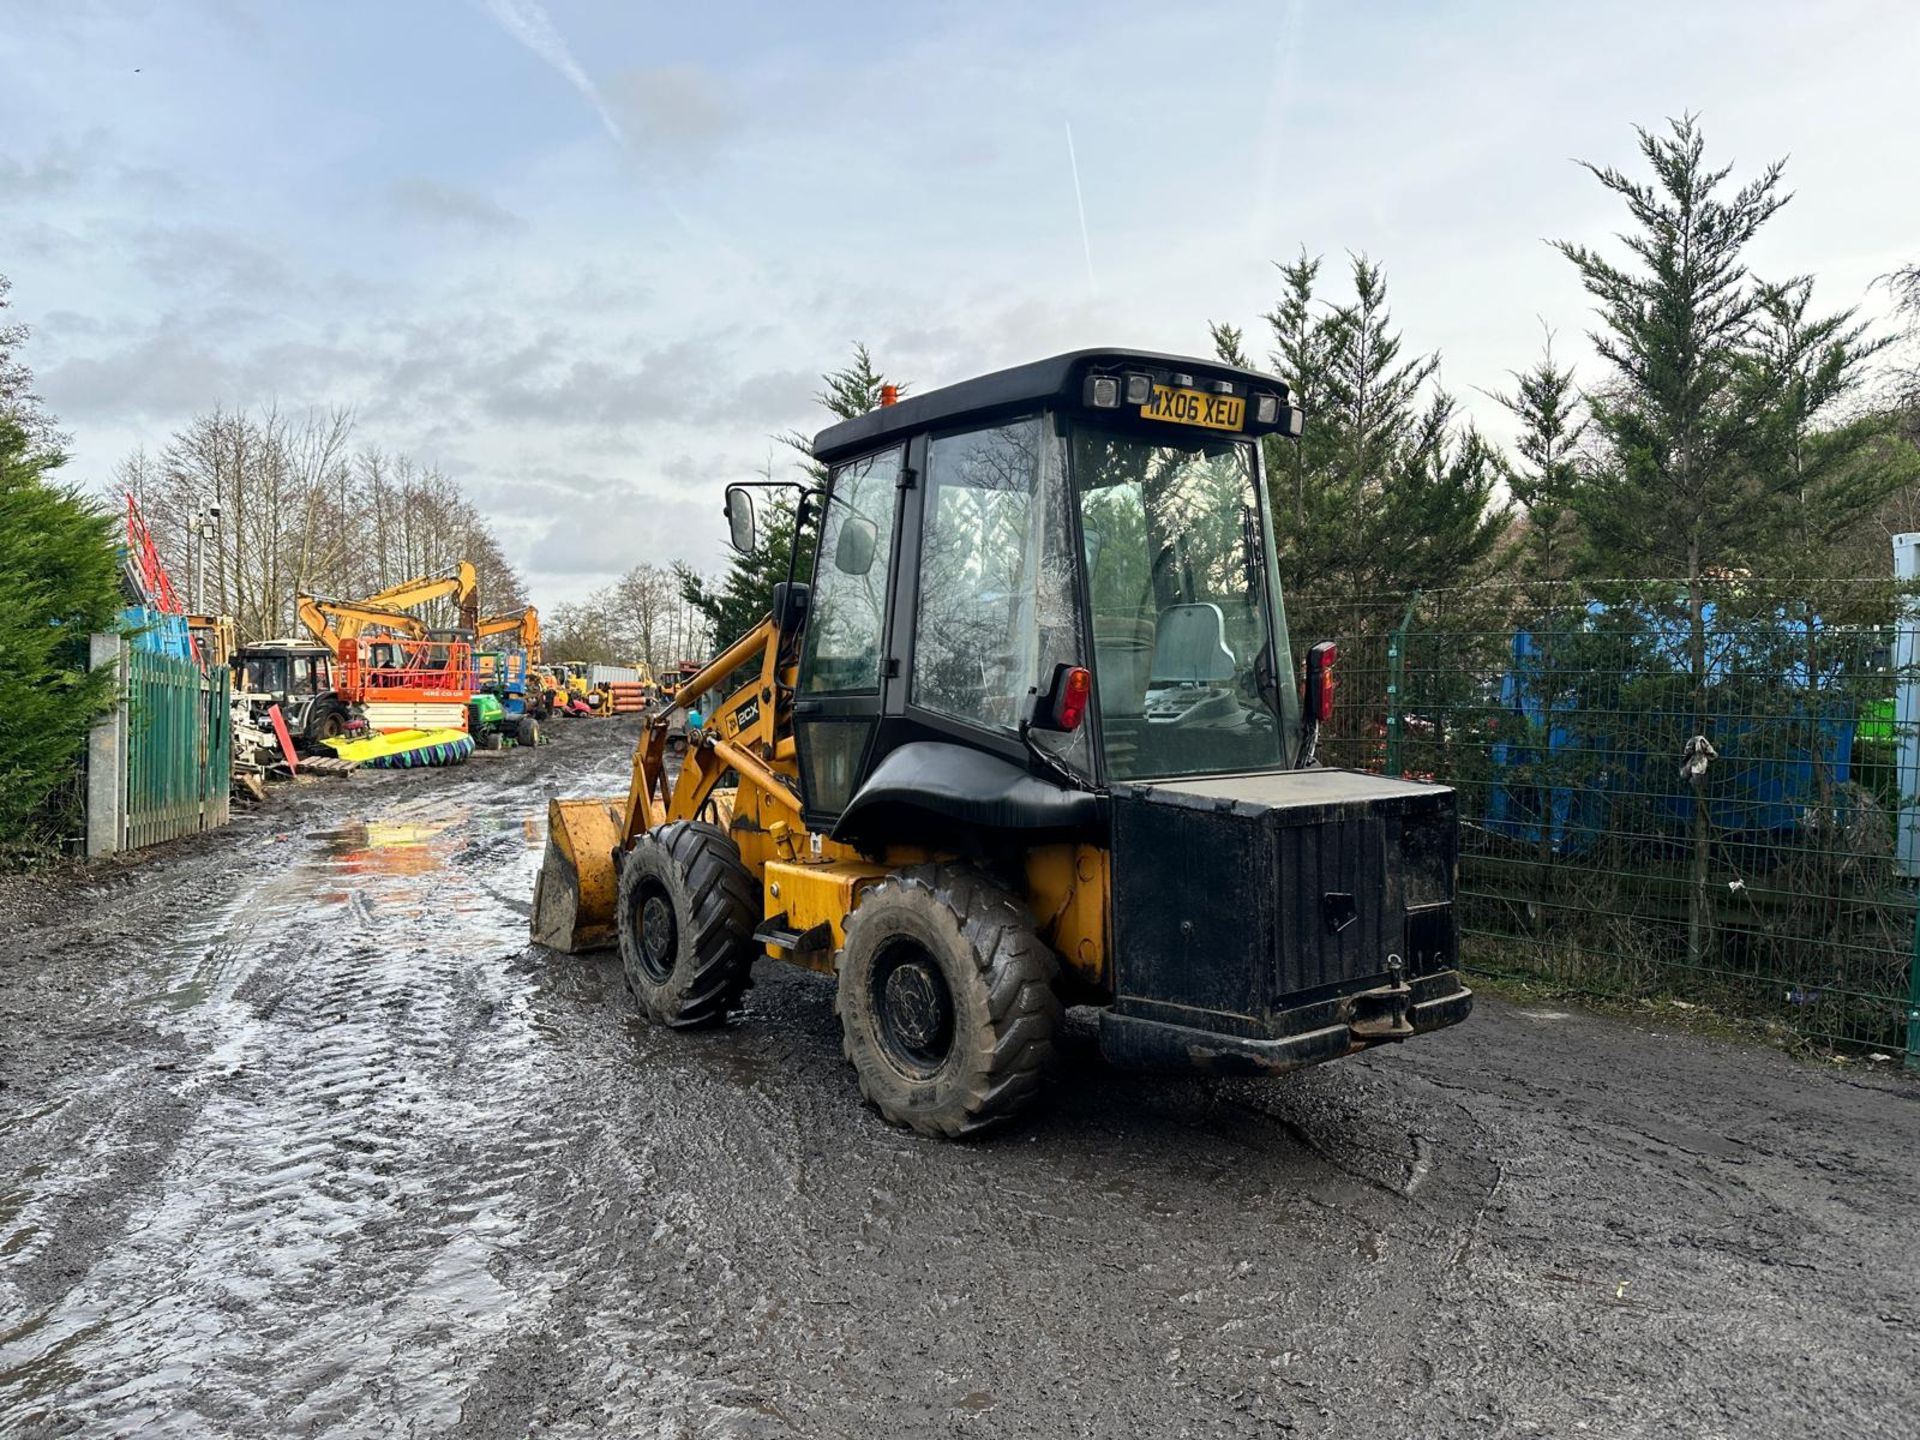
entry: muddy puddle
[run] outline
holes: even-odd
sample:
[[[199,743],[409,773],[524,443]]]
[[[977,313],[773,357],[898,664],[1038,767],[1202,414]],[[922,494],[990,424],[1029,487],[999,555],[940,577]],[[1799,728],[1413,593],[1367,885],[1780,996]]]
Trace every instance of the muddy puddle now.
[[[123,1233],[52,1306],[0,1329],[0,1412],[65,1422],[89,1434],[360,1433],[369,1405],[432,1425],[452,1419],[462,1388],[452,1342],[468,1347],[540,1301],[540,1277],[503,1266],[528,1220],[518,1183],[540,1152],[516,1135],[516,1112],[540,1104],[543,1044],[528,1021],[528,979],[501,962],[524,944],[527,899],[544,839],[544,818],[524,792],[492,797],[471,783],[427,796],[384,786],[363,816],[270,839],[277,862],[160,938],[140,972],[127,978],[144,991],[132,1007],[157,1033],[178,1037],[188,1057],[150,1078],[195,1106],[148,1195],[131,1207]],[[23,1262],[53,1237],[37,1216],[57,1214],[61,1180],[44,1169],[0,1193],[0,1254]],[[33,1111],[5,1123],[34,1124]]]

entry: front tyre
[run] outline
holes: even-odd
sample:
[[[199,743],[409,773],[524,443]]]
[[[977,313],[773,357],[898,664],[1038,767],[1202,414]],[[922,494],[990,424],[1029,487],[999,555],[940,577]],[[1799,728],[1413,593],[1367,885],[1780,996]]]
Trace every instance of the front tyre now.
[[[760,911],[760,891],[729,836],[716,825],[690,821],[669,824],[638,838],[626,855],[619,876],[616,924],[625,977],[641,1009],[654,1021],[679,1029],[716,1024],[737,1006],[750,981],[755,948],[752,936]]]
[[[1061,1008],[1052,986],[1057,964],[1018,898],[968,864],[942,864],[907,868],[868,891],[846,924],[836,999],[846,1055],[856,1069],[862,1094],[888,1121],[930,1136],[962,1137],[1010,1118],[1038,1096],[1049,1063]]]

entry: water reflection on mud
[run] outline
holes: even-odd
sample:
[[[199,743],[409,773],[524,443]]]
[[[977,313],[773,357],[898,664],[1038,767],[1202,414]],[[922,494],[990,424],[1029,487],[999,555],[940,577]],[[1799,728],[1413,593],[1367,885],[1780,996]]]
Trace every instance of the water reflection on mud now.
[[[502,1261],[526,1238],[525,1180],[540,1153],[516,1134],[512,1115],[541,1104],[543,1043],[529,1024],[526,973],[505,963],[525,942],[525,905],[545,831],[523,791],[495,793],[471,779],[456,787],[395,793],[357,819],[285,839],[285,864],[237,870],[232,894],[157,939],[146,1007],[147,1022],[188,1042],[190,1060],[148,1082],[173,1086],[198,1109],[123,1228],[52,1307],[20,1312],[0,1283],[0,1417],[78,1424],[86,1434],[367,1433],[371,1415],[405,1415],[421,1433],[453,1424],[464,1384],[454,1352],[539,1307],[548,1285],[538,1269]],[[0,1261],[44,1245],[57,1210],[34,1176],[0,1176]],[[102,1144],[140,1144],[139,1135],[106,1135]],[[32,1124],[36,1115],[0,1116],[0,1124]]]

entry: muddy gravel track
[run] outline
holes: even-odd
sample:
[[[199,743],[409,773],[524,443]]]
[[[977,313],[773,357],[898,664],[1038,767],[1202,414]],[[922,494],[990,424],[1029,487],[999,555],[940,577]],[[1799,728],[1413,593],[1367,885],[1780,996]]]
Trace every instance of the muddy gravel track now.
[[[1920,1085],[1564,1011],[1488,1004],[1461,1030],[1271,1083],[1144,1079],[1106,1069],[1083,1016],[1071,1023],[1051,1104],[984,1144],[940,1145],[890,1129],[859,1104],[823,980],[763,964],[744,1016],[720,1033],[664,1034],[637,1019],[613,959],[530,952],[523,938],[548,796],[621,788],[631,723],[579,722],[539,752],[477,758],[462,769],[303,785],[220,834],[88,873],[0,885],[0,1435],[832,1436],[1530,1435],[1901,1436],[1920,1434]]]

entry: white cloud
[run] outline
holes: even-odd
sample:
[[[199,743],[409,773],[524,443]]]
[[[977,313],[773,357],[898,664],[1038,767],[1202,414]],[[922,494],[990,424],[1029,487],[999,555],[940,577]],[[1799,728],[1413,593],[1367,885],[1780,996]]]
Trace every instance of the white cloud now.
[[[525,224],[520,217],[488,197],[466,189],[420,176],[398,179],[388,187],[388,201],[395,213],[407,219],[430,225],[444,225],[482,233],[512,231]]]
[[[889,26],[745,0],[717,45],[712,11],[484,0],[484,22],[450,27],[433,7],[387,7],[377,44],[352,6],[264,7],[243,54],[208,25],[178,34],[161,8],[102,10],[81,44],[28,22],[8,34],[13,85],[0,90],[0,247],[46,395],[76,434],[75,475],[104,475],[119,454],[214,404],[353,404],[365,438],[442,465],[482,495],[544,605],[574,597],[623,564],[664,555],[721,563],[718,486],[766,463],[770,433],[820,428],[816,378],[860,341],[917,391],[1079,344],[1204,349],[1208,318],[1245,325],[1258,354],[1278,257],[1323,252],[1331,292],[1349,248],[1383,262],[1409,350],[1444,352],[1447,381],[1490,434],[1508,434],[1506,418],[1479,394],[1531,360],[1548,321],[1565,358],[1585,363],[1586,297],[1543,236],[1612,244],[1618,209],[1567,157],[1633,165],[1631,123],[1699,107],[1712,153],[1743,177],[1785,151],[1797,197],[1754,248],[1766,274],[1816,272],[1828,307],[1867,299],[1870,279],[1915,254],[1920,198],[1861,137],[1904,135],[1904,62],[1920,33],[1920,11],[1900,2],[1624,4],[1609,20],[1521,3],[1445,11],[1290,5],[1217,13],[1139,4],[904,9]],[[1068,116],[1084,196],[1085,238],[1064,151]]]
[[[586,100],[611,138],[624,147],[626,138],[620,125],[598,89],[574,57],[569,46],[543,7],[534,0],[484,0],[485,8],[511,36],[555,71]]]

